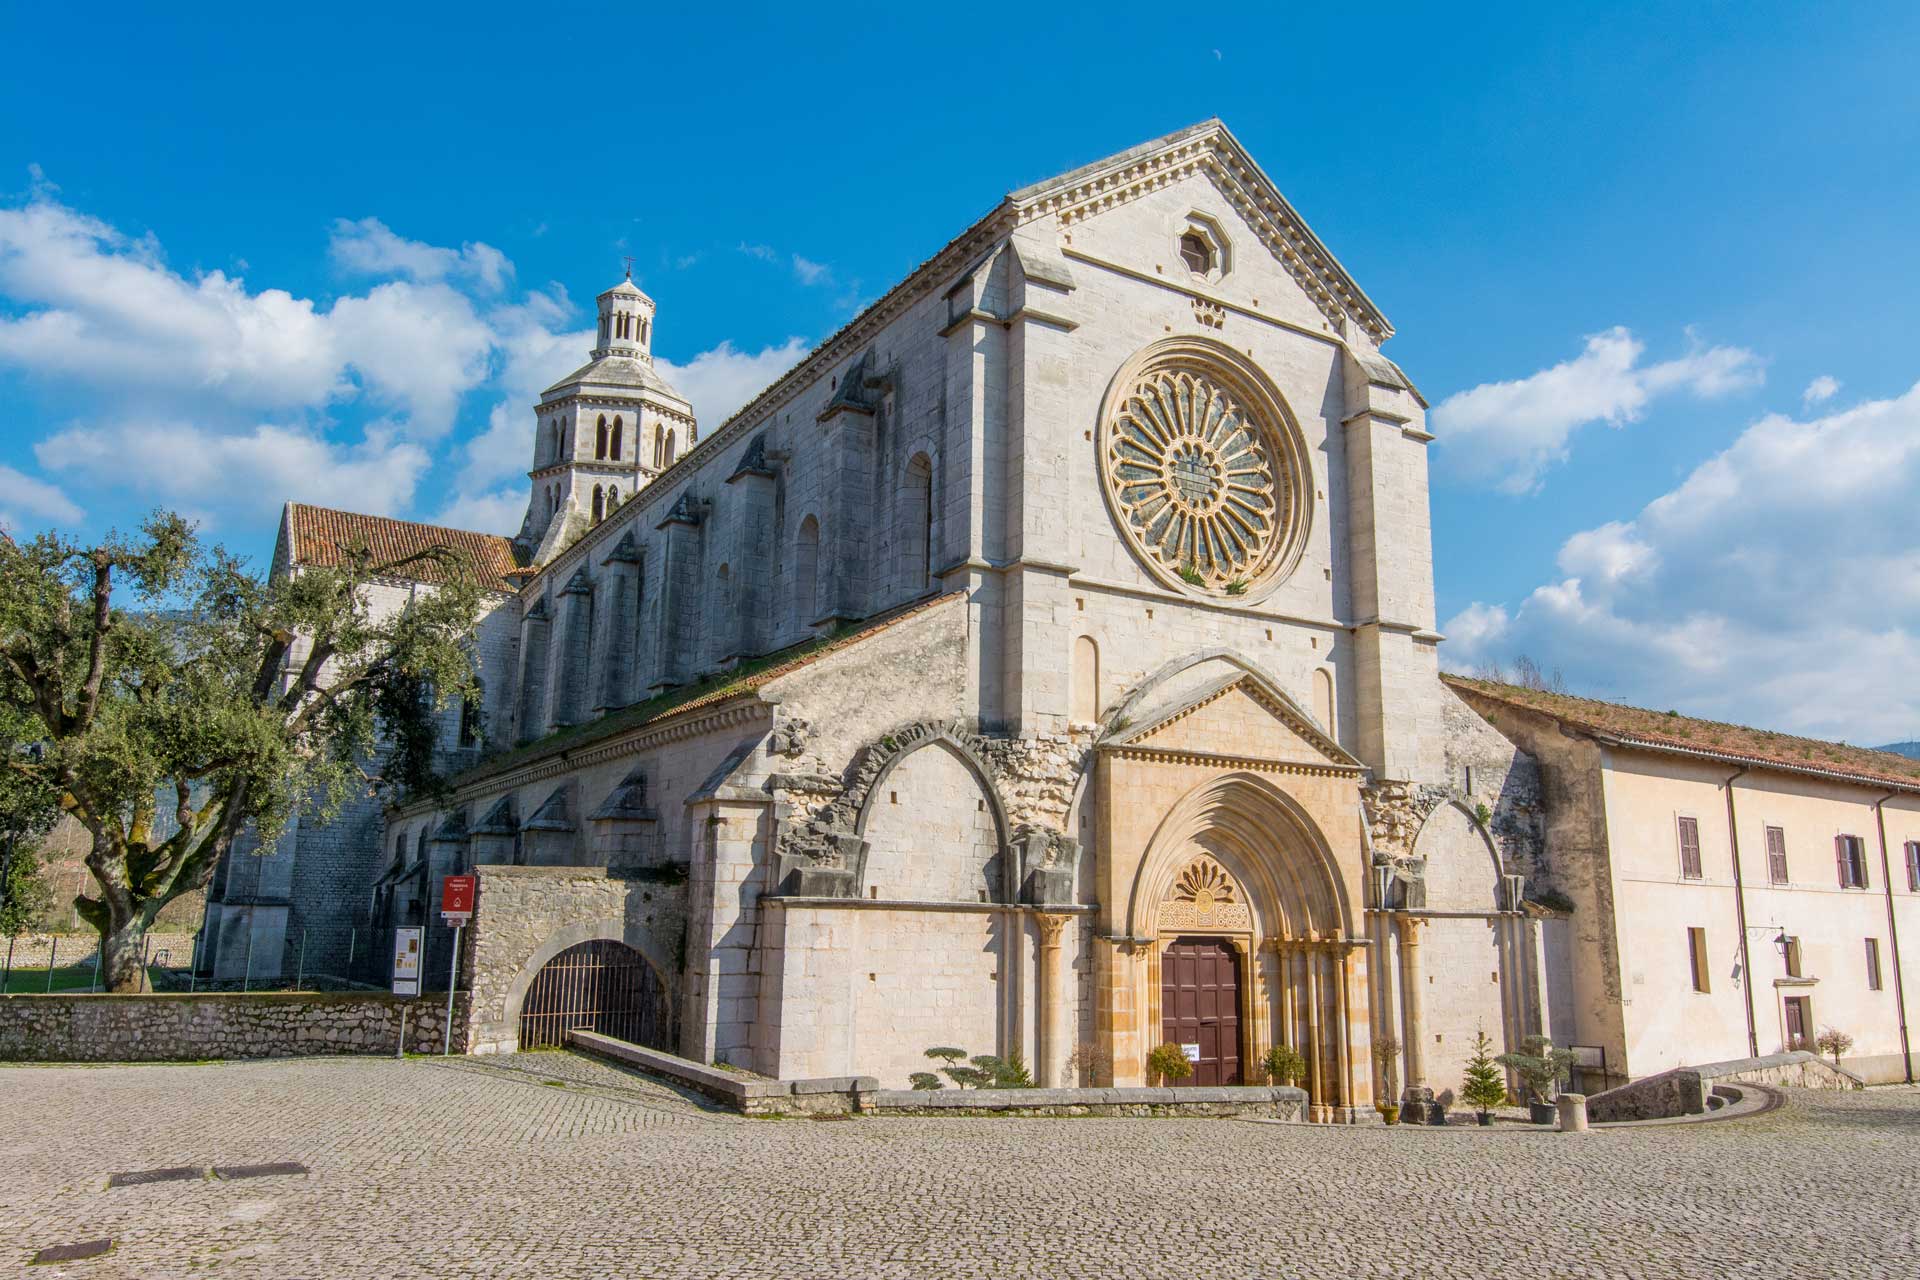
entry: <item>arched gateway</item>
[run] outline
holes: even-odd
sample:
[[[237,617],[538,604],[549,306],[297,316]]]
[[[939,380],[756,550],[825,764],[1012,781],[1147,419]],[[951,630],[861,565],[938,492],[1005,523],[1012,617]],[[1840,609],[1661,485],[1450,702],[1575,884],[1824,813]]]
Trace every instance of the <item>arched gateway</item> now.
[[[671,1050],[669,1009],[660,979],[639,951],[610,939],[592,939],[565,949],[543,966],[529,985],[520,1010],[518,1047],[522,1050],[566,1045],[569,1030],[589,1030],[658,1049]]]

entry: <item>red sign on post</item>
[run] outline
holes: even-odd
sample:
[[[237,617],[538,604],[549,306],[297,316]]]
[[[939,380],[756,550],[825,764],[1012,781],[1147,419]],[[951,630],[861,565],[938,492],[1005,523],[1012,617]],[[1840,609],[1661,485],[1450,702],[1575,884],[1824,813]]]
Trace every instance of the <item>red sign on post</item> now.
[[[442,914],[447,923],[464,923],[470,920],[473,914],[477,881],[474,875],[452,875],[443,878]]]

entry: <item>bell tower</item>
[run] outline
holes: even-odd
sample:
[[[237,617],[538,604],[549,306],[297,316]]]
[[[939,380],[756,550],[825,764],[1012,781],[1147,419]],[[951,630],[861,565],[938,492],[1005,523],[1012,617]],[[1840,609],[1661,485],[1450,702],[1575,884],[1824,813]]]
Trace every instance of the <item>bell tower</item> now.
[[[546,390],[536,407],[530,502],[514,548],[527,564],[537,568],[595,524],[607,518],[694,443],[698,433],[690,404],[655,371],[651,349],[656,303],[632,282],[629,276],[598,296],[595,338],[589,362]]]

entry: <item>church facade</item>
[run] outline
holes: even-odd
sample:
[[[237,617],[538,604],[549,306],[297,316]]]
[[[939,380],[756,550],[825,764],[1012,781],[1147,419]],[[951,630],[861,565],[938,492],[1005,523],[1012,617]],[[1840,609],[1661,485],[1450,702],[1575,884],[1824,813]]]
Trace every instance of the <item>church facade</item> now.
[[[1182,1044],[1200,1083],[1250,1082],[1275,1043],[1303,1053],[1316,1116],[1349,1121],[1405,1082],[1452,1082],[1477,1027],[1505,1048],[1548,1024],[1555,918],[1525,900],[1541,841],[1534,766],[1440,682],[1436,660],[1423,399],[1381,349],[1392,327],[1221,123],[1210,121],[1011,195],[730,419],[698,436],[687,405],[651,368],[652,302],[628,281],[600,297],[599,347],[539,404],[517,588],[480,626],[486,751],[445,803],[387,813],[373,898],[457,868],[479,872],[479,903],[467,950],[473,1050],[515,1048],[554,963],[634,964],[634,1037],[686,1055],[784,1077],[868,1074],[902,1085],[936,1044],[1023,1057],[1041,1083],[1140,1084],[1154,1046]]]

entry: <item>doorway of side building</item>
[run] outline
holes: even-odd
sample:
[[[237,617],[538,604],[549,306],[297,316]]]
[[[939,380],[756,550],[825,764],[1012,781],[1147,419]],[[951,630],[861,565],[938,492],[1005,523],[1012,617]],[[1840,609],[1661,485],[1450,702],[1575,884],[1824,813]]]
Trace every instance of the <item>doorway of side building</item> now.
[[[1806,997],[1785,997],[1784,1001],[1785,1045],[1786,1050],[1811,1050],[1813,1046],[1810,1031],[1812,1023],[1810,1012],[1810,1000]]]
[[[640,952],[617,941],[600,939],[579,943],[554,956],[536,975],[523,1001],[519,1029],[520,1050],[566,1046],[568,1032],[576,1029],[596,1032],[635,1044],[663,1050],[671,1050],[669,1012],[663,984]]]
[[[1194,1065],[1194,1073],[1184,1084],[1212,1086],[1243,1084],[1240,1004],[1241,965],[1237,951],[1223,938],[1182,936],[1169,943],[1161,958],[1162,1042],[1181,1045]]]

